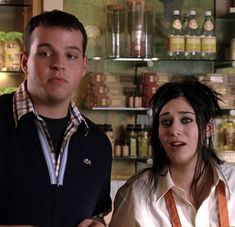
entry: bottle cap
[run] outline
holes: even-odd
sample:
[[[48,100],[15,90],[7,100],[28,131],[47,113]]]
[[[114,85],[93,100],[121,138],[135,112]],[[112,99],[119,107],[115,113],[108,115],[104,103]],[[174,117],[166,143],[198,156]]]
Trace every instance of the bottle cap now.
[[[206,17],[207,16],[211,16],[212,14],[210,10],[206,11],[205,12]]]
[[[196,15],[196,11],[194,10],[190,10],[190,15]]]
[[[173,10],[173,15],[180,15],[180,10]]]

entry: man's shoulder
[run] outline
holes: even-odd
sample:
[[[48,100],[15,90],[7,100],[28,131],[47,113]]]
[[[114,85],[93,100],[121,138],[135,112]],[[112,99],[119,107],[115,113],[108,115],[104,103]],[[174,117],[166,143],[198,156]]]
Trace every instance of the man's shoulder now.
[[[4,110],[9,109],[7,110],[12,109],[13,97],[13,93],[9,93],[11,94],[4,94],[0,96],[0,112],[2,112]]]

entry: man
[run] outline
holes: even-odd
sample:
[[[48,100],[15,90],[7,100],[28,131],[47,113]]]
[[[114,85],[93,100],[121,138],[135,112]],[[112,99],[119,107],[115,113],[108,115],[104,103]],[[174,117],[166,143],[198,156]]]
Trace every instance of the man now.
[[[104,226],[103,217],[111,210],[110,187],[110,180],[112,155],[110,142],[103,132],[93,123],[79,112],[72,99],[72,94],[77,88],[86,69],[88,60],[85,54],[87,42],[87,36],[83,26],[73,15],[57,10],[46,12],[32,18],[26,27],[24,35],[24,51],[21,57],[21,66],[26,78],[15,93],[1,96],[0,103],[0,225],[20,225],[58,227],[65,227],[76,226],[81,227],[92,226],[97,227]]]

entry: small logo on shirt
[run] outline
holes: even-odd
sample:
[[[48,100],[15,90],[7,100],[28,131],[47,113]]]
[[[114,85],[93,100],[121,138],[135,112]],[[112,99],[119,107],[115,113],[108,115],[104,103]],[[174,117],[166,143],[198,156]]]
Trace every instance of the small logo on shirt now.
[[[90,160],[87,158],[83,160],[84,163],[88,165],[91,165],[91,160]]]

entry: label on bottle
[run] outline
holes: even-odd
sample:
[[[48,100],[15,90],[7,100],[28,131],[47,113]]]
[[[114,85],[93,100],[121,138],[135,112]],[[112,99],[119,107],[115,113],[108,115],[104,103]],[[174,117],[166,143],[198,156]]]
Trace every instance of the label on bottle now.
[[[186,36],[186,51],[189,52],[200,52],[201,50],[201,38],[198,36]]]
[[[181,19],[177,19],[173,21],[172,27],[178,30],[180,30],[182,28],[182,24],[180,20]]]
[[[14,46],[6,48],[5,57],[5,65],[7,69],[12,70],[19,70],[20,68],[20,47],[17,45]]]
[[[168,37],[169,41],[169,51],[172,52],[184,52],[185,42],[184,36],[170,36]]]
[[[216,53],[216,37],[214,36],[202,36],[201,39],[201,51],[203,52],[212,53]]]
[[[208,20],[209,21],[206,21],[204,25],[204,29],[208,31],[212,31],[214,29],[214,25],[213,25],[212,21]]]
[[[231,60],[235,60],[235,40],[234,38],[231,40],[230,53]]]
[[[4,44],[3,46],[0,42],[0,68],[1,70],[4,66]]]
[[[198,24],[196,20],[197,19],[193,19],[189,21],[189,27],[192,29],[197,29],[198,28]]]

